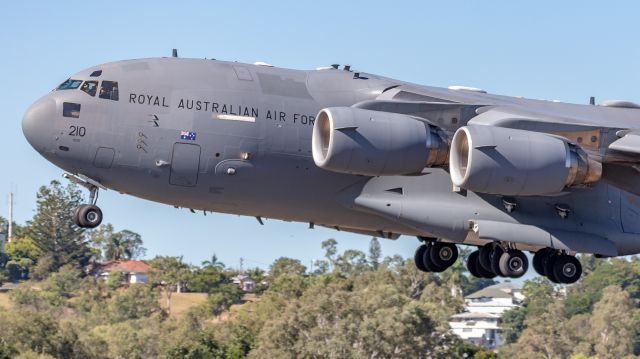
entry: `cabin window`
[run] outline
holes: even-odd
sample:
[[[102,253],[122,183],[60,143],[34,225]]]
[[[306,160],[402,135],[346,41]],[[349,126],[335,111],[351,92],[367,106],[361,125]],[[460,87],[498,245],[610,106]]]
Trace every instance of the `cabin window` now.
[[[81,107],[81,104],[76,103],[64,102],[63,105],[63,116],[66,117],[75,118],[79,118],[80,111]]]
[[[77,89],[82,84],[82,80],[68,79],[56,88],[58,89],[56,90],[64,90]]]
[[[97,92],[98,82],[96,81],[85,81],[81,87],[81,90],[86,93],[93,97],[96,93]]]
[[[118,82],[112,81],[102,81],[101,88],[99,94],[99,98],[106,99],[115,100],[113,101],[118,101],[119,97],[118,92]]]

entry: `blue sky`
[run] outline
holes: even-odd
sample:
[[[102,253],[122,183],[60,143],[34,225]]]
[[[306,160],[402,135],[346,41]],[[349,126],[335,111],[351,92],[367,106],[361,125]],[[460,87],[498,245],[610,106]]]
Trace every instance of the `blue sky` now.
[[[640,101],[640,84],[639,4],[635,2],[541,1],[530,2],[504,1],[321,1],[252,2],[248,1],[105,1],[0,1],[0,121],[0,216],[8,217],[7,195],[11,189],[16,193],[15,219],[21,224],[33,215],[37,188],[53,179],[61,179],[61,171],[38,155],[22,136],[20,121],[27,106],[75,72],[102,62],[132,58],[169,56],[172,48],[178,48],[180,57],[212,58],[245,62],[264,61],[281,67],[309,69],[334,63],[350,64],[356,69],[418,83],[438,86],[461,85],[479,87],[494,93],[584,103],[593,95],[600,101],[613,98]],[[118,229],[129,229],[142,233],[149,255],[183,255],[188,262],[199,263],[215,252],[228,265],[237,267],[242,256],[247,266],[265,266],[281,255],[302,259],[305,264],[322,256],[320,241],[336,237],[341,249],[354,248],[366,250],[370,238],[323,229],[308,230],[306,224],[267,220],[263,227],[253,218],[224,215],[204,216],[108,191],[101,193],[100,204],[107,220]],[[418,242],[413,238],[403,237],[396,241],[381,240],[384,254],[411,256]]]

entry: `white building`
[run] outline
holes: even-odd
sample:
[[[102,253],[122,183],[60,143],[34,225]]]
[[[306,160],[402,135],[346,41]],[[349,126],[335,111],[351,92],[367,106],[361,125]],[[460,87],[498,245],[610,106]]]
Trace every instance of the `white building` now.
[[[503,282],[482,289],[465,297],[465,312],[454,315],[449,319],[449,324],[452,332],[464,340],[479,345],[489,348],[494,348],[504,343],[501,335],[501,315],[507,310],[520,306],[524,298],[521,292],[521,287],[510,282]]]
[[[240,274],[236,276],[231,278],[234,284],[237,284],[243,291],[248,292],[254,290],[256,286],[256,282],[251,278],[246,275]]]
[[[501,315],[504,311],[519,306],[524,298],[521,293],[521,287],[509,282],[503,282],[482,289],[465,297],[465,309],[469,312],[489,313]]]
[[[503,343],[500,333],[500,316],[496,314],[478,312],[472,313],[466,312],[454,315],[449,319],[449,323],[452,332],[465,341],[489,348],[495,348]]]
[[[144,262],[136,260],[114,260],[98,264],[94,270],[95,275],[107,279],[112,272],[120,272],[124,275],[123,281],[130,284],[137,283],[147,283],[149,279],[148,274],[150,270],[149,265]]]

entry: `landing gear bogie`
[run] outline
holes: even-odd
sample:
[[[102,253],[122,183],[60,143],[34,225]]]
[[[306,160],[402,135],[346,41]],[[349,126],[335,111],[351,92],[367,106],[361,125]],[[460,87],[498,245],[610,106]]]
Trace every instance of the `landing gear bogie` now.
[[[414,255],[415,266],[421,271],[426,272],[442,272],[454,264],[458,257],[458,251],[456,245],[451,243],[437,242],[430,241],[418,247]]]
[[[556,251],[550,248],[545,248],[536,252],[534,256],[534,267],[538,273],[547,277],[552,282],[558,284],[568,284],[575,283],[582,276],[582,268],[580,262],[576,257]]]

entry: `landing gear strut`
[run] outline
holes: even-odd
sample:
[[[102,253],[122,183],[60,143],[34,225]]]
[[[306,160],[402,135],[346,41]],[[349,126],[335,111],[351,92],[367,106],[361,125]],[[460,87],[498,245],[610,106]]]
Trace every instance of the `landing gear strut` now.
[[[414,255],[415,264],[418,269],[424,272],[442,272],[454,264],[458,257],[458,251],[456,245],[452,243],[448,243],[431,241],[427,241],[426,243],[418,247]]]
[[[73,216],[74,223],[81,228],[94,228],[102,224],[103,216],[101,209],[96,205],[98,198],[99,184],[89,178],[76,176],[65,173],[63,176],[71,181],[84,187],[90,191],[89,204],[85,204],[81,205],[75,209]]]

